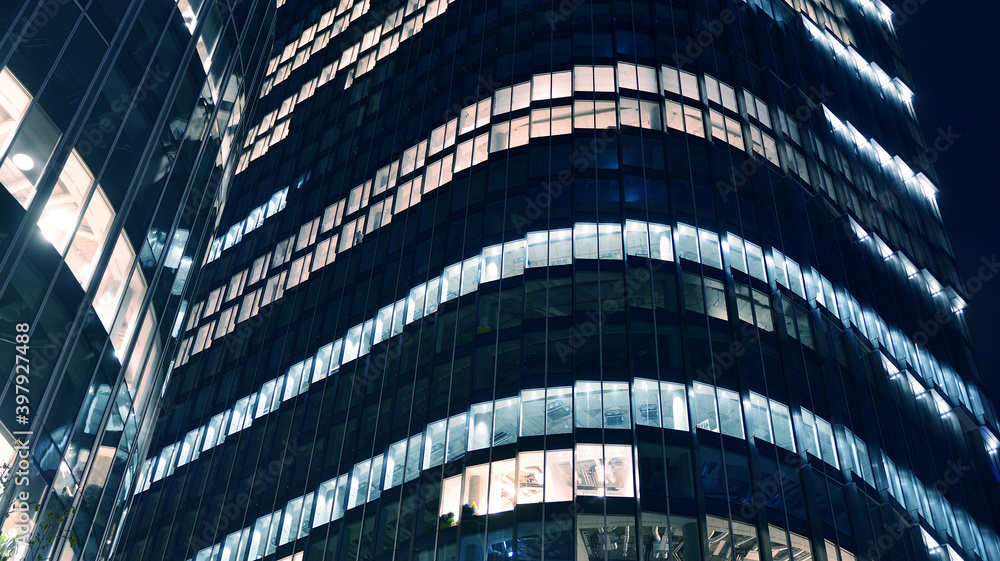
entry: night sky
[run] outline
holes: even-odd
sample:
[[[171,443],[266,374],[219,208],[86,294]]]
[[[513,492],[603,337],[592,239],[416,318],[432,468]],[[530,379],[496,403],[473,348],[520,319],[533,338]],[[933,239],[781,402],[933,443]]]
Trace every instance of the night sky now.
[[[1000,185],[996,172],[1000,159],[1000,110],[997,103],[1000,96],[1000,29],[1000,5],[992,0],[917,0],[908,0],[907,12],[919,6],[912,15],[900,14],[903,2],[897,0],[896,29],[908,67],[912,75],[916,111],[923,135],[929,143],[939,136],[938,129],[951,127],[953,133],[961,135],[948,150],[942,153],[934,165],[939,177],[938,203],[958,261],[960,278],[967,279],[977,274],[984,258],[1000,255]],[[994,404],[1000,403],[1000,280],[999,274],[969,299],[969,308],[965,311],[981,371]]]

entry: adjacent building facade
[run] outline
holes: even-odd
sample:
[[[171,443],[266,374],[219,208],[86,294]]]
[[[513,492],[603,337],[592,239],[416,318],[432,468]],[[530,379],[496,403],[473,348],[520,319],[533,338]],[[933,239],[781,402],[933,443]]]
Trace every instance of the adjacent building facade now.
[[[760,0],[424,1],[319,0],[278,3],[275,39],[219,227],[202,247],[204,266],[189,301],[160,423],[136,481],[113,558],[121,560],[267,561],[700,560],[1000,560],[997,418],[981,386],[962,315],[965,291],[936,207],[934,173],[917,163],[924,150],[888,8],[878,0]]]
[[[16,1],[5,2],[0,17],[0,288],[0,360],[5,372],[0,388],[0,508],[5,516],[3,559],[96,559],[107,555],[120,531],[119,522],[157,419],[158,399],[178,344],[171,334],[191,287],[194,258],[211,233],[237,162],[236,135],[255,98],[247,94],[258,87],[273,28],[274,5],[256,1],[170,0]]]

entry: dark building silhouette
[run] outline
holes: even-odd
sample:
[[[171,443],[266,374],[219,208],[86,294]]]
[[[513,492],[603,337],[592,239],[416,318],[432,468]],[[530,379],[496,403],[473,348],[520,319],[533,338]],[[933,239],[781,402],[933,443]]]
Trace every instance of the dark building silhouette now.
[[[780,560],[1000,560],[996,414],[984,395],[961,313],[972,282],[959,276],[935,201],[935,176],[918,157],[924,152],[888,8],[878,0],[639,0],[451,2],[279,1],[274,44],[232,184],[185,314],[175,366],[165,390],[169,421],[158,425],[129,504],[114,559],[218,561]]]
[[[0,393],[0,509],[5,514],[3,559],[106,559],[120,531],[120,522],[157,420],[158,400],[179,342],[176,338],[196,271],[195,258],[212,232],[238,161],[238,133],[254,103],[273,32],[274,6],[262,1],[223,2],[195,0],[7,0],[0,8],[0,237],[0,360],[4,370]]]

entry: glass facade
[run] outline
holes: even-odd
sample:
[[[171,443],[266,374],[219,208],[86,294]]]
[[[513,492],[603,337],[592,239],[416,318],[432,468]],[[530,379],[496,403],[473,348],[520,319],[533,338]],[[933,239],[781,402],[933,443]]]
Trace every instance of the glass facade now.
[[[253,108],[273,36],[274,5],[260,0],[235,3],[194,0],[96,0],[85,2],[5,2],[0,19],[0,288],[0,361],[6,372],[0,393],[0,494],[4,537],[17,545],[3,550],[3,559],[106,559],[121,531],[120,522],[158,419],[162,386],[169,373],[198,258],[224,203],[238,160],[238,139]]]
[[[934,173],[912,162],[923,149],[889,10],[880,0],[778,0],[408,1],[319,0],[278,3],[275,36],[246,133],[237,140],[235,177],[216,225],[198,248],[204,262],[179,323],[174,368],[164,392],[167,413],[137,470],[114,559],[207,561],[786,560],[848,561],[865,560],[985,561],[1000,558],[996,413],[982,390],[962,314],[964,289],[938,212]]]

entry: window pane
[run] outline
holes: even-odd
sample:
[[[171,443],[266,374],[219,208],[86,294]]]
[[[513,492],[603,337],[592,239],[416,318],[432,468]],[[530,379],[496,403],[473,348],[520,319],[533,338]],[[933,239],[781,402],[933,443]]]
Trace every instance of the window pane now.
[[[601,224],[598,226],[599,232],[599,257],[602,259],[623,259],[622,234],[620,224]]]
[[[401,484],[404,480],[405,458],[407,440],[404,439],[391,445],[386,456],[386,471],[384,489],[388,489]]]
[[[515,442],[517,437],[518,401],[517,397],[496,401],[493,431],[493,446],[497,446],[508,443]]]
[[[540,109],[533,109],[530,114],[531,119],[530,130],[530,138],[545,137],[550,135],[550,108],[542,108]]]
[[[545,389],[539,389],[537,390],[523,390],[521,393],[521,408],[520,431],[520,436],[535,436],[545,434]]]
[[[636,424],[657,427],[661,427],[660,416],[660,399],[658,382],[650,380],[640,379],[637,378],[634,383],[634,401]]]
[[[442,490],[439,514],[442,522],[442,526],[446,527],[457,523],[461,514],[461,503],[462,475],[460,474],[446,479],[442,482]]]
[[[671,235],[669,226],[650,223],[649,226],[650,248],[650,258],[655,259],[669,261],[673,261],[673,248]]]
[[[597,259],[599,255],[597,239],[597,225],[581,223],[576,225],[574,232],[574,254],[577,259]]]
[[[770,407],[774,436],[774,441],[777,445],[792,451],[796,450],[792,433],[791,417],[787,406],[778,402],[770,401]]]
[[[546,390],[546,434],[565,434],[572,432],[572,423],[573,417],[572,412],[573,402],[572,387],[563,387],[561,388],[550,388]]]
[[[561,229],[549,231],[549,266],[555,266],[568,264],[572,263],[572,237],[573,231],[570,229]]]
[[[641,125],[643,128],[655,130],[663,130],[661,111],[661,107],[658,102],[654,102],[642,100],[640,103],[640,113]]]
[[[769,442],[773,442],[771,431],[767,400],[762,396],[752,392],[750,394],[751,417],[753,437],[759,439]]]
[[[551,108],[551,135],[571,134],[572,130],[572,106],[567,105],[563,106],[559,106]]]
[[[468,421],[466,412],[450,417],[448,427],[448,437],[446,461],[450,462],[460,458],[465,455],[468,438]]]
[[[538,451],[536,452],[521,452],[518,456],[518,481],[517,504],[541,503],[543,499],[544,481],[544,452]]]
[[[688,431],[688,419],[686,401],[686,389],[684,385],[675,383],[665,382],[660,382],[660,389],[662,408],[662,416],[663,428],[685,431]]]
[[[694,383],[694,404],[695,422],[697,427],[715,432],[719,432],[719,428],[716,409],[716,401],[714,393],[714,388],[705,384]]]
[[[631,423],[629,399],[629,385],[625,382],[603,382],[604,414],[604,428],[627,428],[631,427]]]
[[[740,438],[744,437],[741,402],[738,393],[728,390],[718,389],[719,411],[721,430],[723,434]]]
[[[620,100],[620,121],[622,126],[629,126],[640,127],[639,100],[635,99],[622,97]]]
[[[605,454],[604,479],[607,496],[622,497],[634,497],[633,477],[632,447],[627,445],[605,445]]]
[[[444,460],[445,450],[446,420],[442,420],[428,425],[425,432],[424,445],[423,464],[422,469],[428,469],[442,464]]]
[[[410,437],[407,448],[407,457],[404,481],[410,481],[414,479],[419,475],[420,467],[420,459],[422,447],[422,434],[418,434]]]
[[[713,232],[705,230],[699,230],[699,236],[701,255],[701,262],[706,265],[718,269],[722,268],[720,245],[719,238],[717,234]]]
[[[488,448],[491,444],[492,437],[493,407],[493,402],[484,403],[473,405],[471,409],[470,420],[469,444],[468,449],[473,450]]]
[[[602,416],[603,418],[601,401],[602,397],[601,384],[598,382],[577,382],[575,387],[576,419],[576,426],[586,428],[601,428],[603,425]]]
[[[513,89],[511,110],[515,111],[529,106],[530,102],[530,89],[531,85],[530,82],[523,82],[523,83],[515,85]]]
[[[576,462],[575,488],[577,496],[604,496],[604,485],[603,476],[604,466],[602,445],[578,444],[576,450]]]
[[[573,496],[573,450],[568,450],[546,451],[545,488],[545,502],[571,501]]]
[[[547,255],[548,245],[548,231],[536,232],[528,233],[526,237],[527,249],[527,258],[525,268],[543,267],[548,265],[548,259]]]
[[[595,102],[595,125],[597,129],[617,128],[617,115],[616,106],[614,101],[599,100]]]
[[[547,73],[537,75],[532,78],[532,93],[531,95],[532,101],[546,100],[551,99],[551,75]]]
[[[463,504],[470,505],[474,514],[486,514],[488,505],[489,474],[490,464],[482,464],[484,465],[471,466],[466,469],[465,478],[465,487],[463,500]]]
[[[515,467],[516,463],[514,459],[492,462],[490,475],[489,514],[512,511],[514,507],[516,498],[515,475]]]

